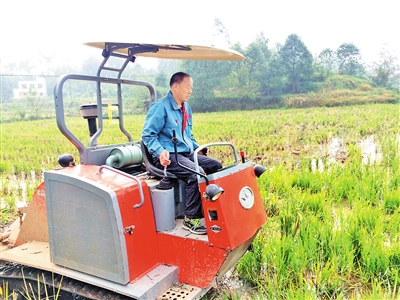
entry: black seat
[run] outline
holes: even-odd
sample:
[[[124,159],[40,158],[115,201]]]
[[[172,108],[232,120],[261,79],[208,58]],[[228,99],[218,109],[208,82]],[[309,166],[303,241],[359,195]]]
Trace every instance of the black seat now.
[[[147,148],[144,144],[142,140],[141,139],[140,143],[142,151],[143,159],[146,166],[147,171],[151,174],[150,175],[156,176],[161,178],[164,177],[164,170],[158,168],[154,165],[152,156],[149,152]],[[168,178],[175,179],[178,177],[176,175],[172,173],[167,171],[166,173]]]

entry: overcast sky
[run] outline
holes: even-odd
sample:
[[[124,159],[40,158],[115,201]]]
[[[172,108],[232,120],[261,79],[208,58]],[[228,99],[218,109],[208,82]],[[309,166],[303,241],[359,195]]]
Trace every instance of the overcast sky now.
[[[325,1],[309,0],[276,0],[272,1],[254,0],[237,1],[233,0],[189,0],[185,1],[163,0],[135,0],[103,1],[76,0],[62,1],[38,0],[4,0],[0,5],[0,58],[3,65],[12,61],[16,62],[36,57],[38,52],[53,58],[58,62],[63,60],[71,63],[80,62],[91,55],[100,55],[100,50],[83,46],[82,43],[92,41],[137,42],[202,44],[206,42],[219,43],[213,37],[214,18],[219,18],[228,31],[232,43],[240,42],[244,47],[253,41],[261,31],[269,39],[271,47],[278,42],[283,44],[288,35],[293,33],[298,35],[313,54],[317,54],[326,47],[335,50],[343,43],[354,43],[360,50],[365,62],[378,60],[378,54],[385,43],[399,58],[400,48],[398,9],[395,0],[366,1],[346,0]]]

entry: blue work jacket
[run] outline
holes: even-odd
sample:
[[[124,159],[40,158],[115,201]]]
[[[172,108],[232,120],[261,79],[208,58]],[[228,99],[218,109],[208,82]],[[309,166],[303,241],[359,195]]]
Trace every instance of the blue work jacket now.
[[[192,133],[192,111],[190,107],[186,102],[181,104],[186,106],[187,122],[183,135],[182,132],[182,110],[177,105],[170,90],[167,95],[162,98],[151,105],[146,118],[142,132],[142,140],[152,155],[159,157],[163,150],[166,150],[172,154],[174,151],[174,145],[171,140],[173,137],[173,130],[175,130],[177,141],[177,153],[183,153],[192,154],[199,146],[195,140]]]

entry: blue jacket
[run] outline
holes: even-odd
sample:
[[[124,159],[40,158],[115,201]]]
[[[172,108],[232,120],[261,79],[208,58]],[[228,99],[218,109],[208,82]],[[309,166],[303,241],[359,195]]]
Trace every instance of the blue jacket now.
[[[187,116],[187,124],[183,135],[182,132],[182,110],[178,108],[171,92],[169,91],[167,95],[162,98],[151,105],[146,118],[142,132],[142,140],[152,155],[159,157],[162,151],[166,150],[172,154],[174,151],[174,145],[171,140],[173,137],[173,130],[175,130],[177,140],[178,138],[177,149],[178,153],[185,153],[192,154],[199,146],[195,140],[192,133],[192,111],[190,107],[186,102],[181,105],[185,105]]]

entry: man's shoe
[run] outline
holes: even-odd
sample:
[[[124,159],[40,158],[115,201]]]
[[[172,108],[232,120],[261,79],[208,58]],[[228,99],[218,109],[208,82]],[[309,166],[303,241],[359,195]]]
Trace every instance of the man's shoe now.
[[[200,219],[190,219],[186,217],[185,217],[183,222],[182,225],[183,229],[187,230],[195,234],[202,235],[207,234],[205,226],[202,225]]]

